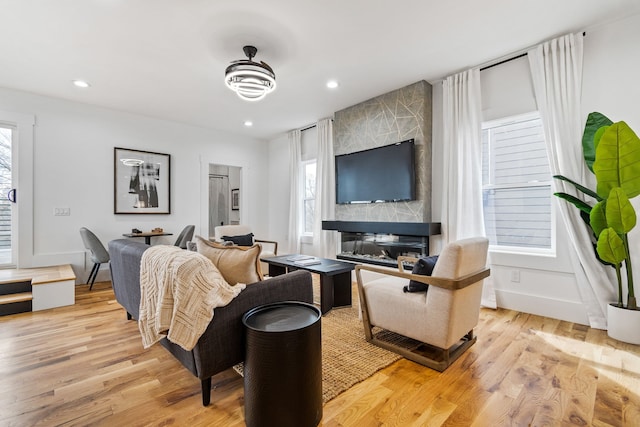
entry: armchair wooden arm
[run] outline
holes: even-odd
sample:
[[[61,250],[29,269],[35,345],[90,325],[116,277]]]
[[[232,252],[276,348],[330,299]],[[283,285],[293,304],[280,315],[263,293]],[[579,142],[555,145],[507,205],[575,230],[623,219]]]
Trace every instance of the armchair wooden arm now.
[[[486,268],[457,279],[448,279],[431,276],[419,275],[406,272],[403,268],[401,258],[411,258],[409,257],[398,257],[399,271],[387,269],[380,267],[368,265],[357,265],[355,268],[357,281],[359,287],[362,285],[361,270],[371,271],[377,273],[413,280],[430,285],[446,289],[453,290],[462,289],[483,279],[490,275],[490,269]]]
[[[273,254],[274,256],[277,255],[277,251],[278,243],[275,241],[266,240],[258,239],[254,239],[254,242],[272,244],[274,249],[273,250]]]

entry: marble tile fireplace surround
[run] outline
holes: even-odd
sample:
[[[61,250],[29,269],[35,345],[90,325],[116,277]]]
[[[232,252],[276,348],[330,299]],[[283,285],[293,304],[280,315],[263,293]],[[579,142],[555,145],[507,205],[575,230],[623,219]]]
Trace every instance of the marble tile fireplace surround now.
[[[397,266],[397,257],[401,255],[412,256],[429,255],[429,236],[440,234],[440,223],[387,222],[346,221],[322,221],[322,229],[327,230],[335,230],[340,232],[340,251],[336,258],[351,261],[392,267]]]

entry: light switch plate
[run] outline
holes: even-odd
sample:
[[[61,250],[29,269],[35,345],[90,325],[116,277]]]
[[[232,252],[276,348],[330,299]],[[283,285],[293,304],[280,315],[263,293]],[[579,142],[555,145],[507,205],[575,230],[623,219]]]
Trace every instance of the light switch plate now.
[[[54,208],[54,216],[70,216],[70,208],[66,207],[64,208]]]

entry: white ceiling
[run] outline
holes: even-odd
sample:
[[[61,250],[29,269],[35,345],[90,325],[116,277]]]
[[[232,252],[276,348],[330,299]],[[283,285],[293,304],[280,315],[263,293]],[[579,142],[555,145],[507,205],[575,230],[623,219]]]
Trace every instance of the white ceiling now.
[[[339,110],[422,79],[433,82],[461,70],[495,60],[562,34],[583,30],[640,12],[639,0],[394,0],[2,0],[0,7],[0,86],[266,139],[286,131],[310,124]],[[277,90],[258,103],[244,102],[223,85],[224,70],[231,61],[245,58],[241,48],[249,43],[258,47],[257,61],[265,61],[276,71]],[[85,79],[93,86],[83,91],[71,85],[72,79]],[[329,79],[339,80],[340,88],[331,91],[324,86]],[[243,127],[245,119],[255,122],[253,128]]]

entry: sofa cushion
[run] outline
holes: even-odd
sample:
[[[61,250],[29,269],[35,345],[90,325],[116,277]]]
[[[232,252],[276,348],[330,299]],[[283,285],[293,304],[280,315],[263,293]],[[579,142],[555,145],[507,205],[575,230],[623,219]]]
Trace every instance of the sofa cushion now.
[[[194,238],[198,252],[211,260],[221,273],[224,278],[229,284],[234,285],[238,283],[251,284],[262,280],[262,275],[259,260],[261,250],[261,246],[257,244],[248,247],[244,246],[227,246],[210,241],[199,236],[195,236]]]
[[[229,242],[232,242],[237,245],[242,246],[252,246],[254,242],[253,241],[254,237],[253,233],[250,233],[245,235],[229,236],[222,236],[222,240]]]
[[[431,276],[436,263],[438,259],[438,255],[433,256],[421,257],[415,264],[412,271],[412,274]],[[427,292],[429,284],[427,284],[412,280],[410,280],[409,285],[404,287],[403,290],[405,292]]]

